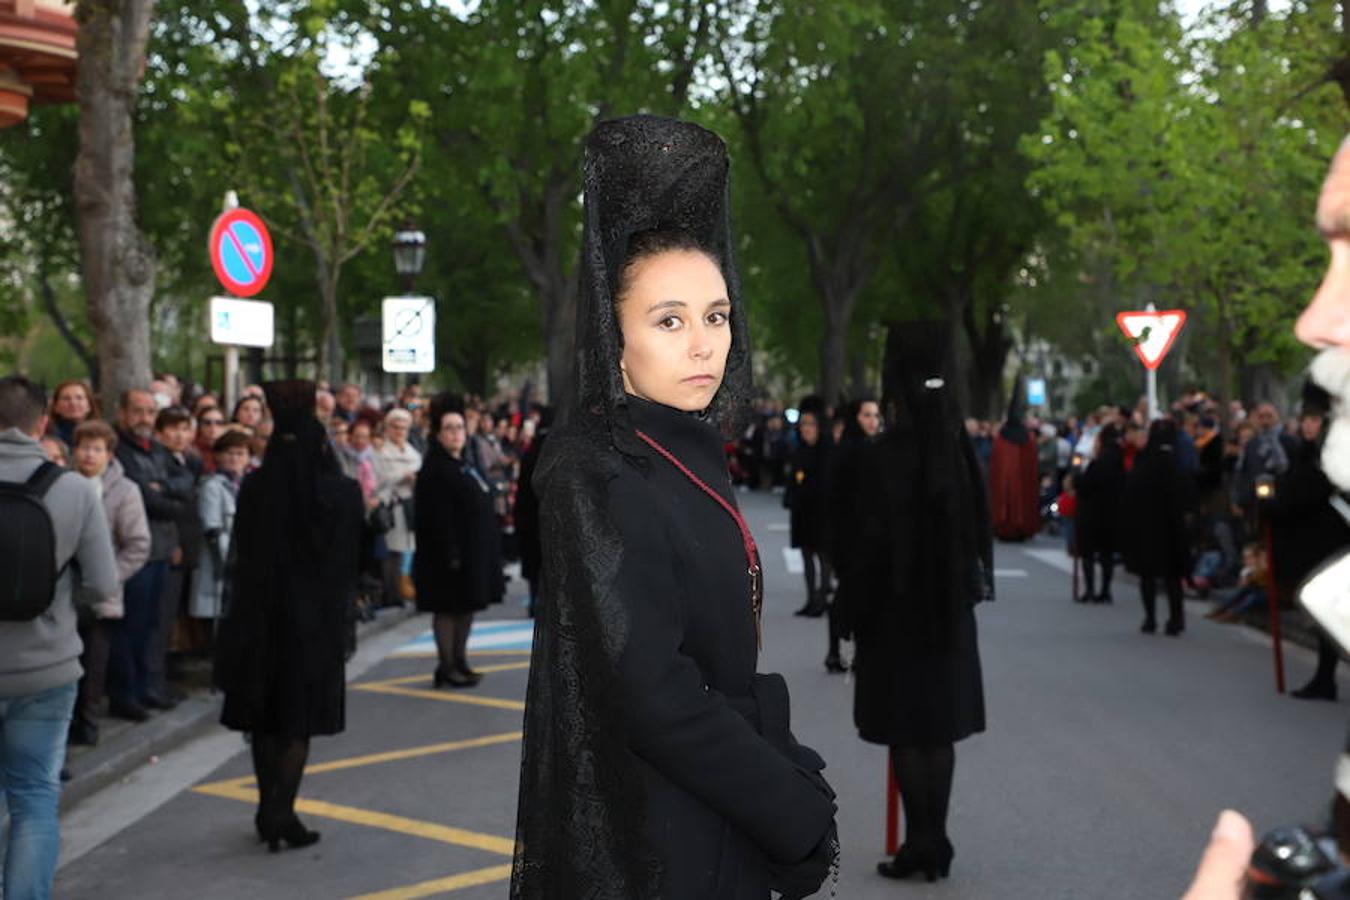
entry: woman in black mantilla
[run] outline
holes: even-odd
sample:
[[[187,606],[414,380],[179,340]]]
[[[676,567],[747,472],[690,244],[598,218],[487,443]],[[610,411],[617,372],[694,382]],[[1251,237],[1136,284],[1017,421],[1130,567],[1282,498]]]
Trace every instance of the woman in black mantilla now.
[[[786,687],[780,676],[756,676],[759,587],[757,555],[736,509],[717,424],[746,393],[749,377],[747,328],[730,247],[726,149],[717,135],[691,124],[643,115],[600,124],[586,141],[584,254],[577,337],[579,402],[570,422],[552,432],[534,480],[540,496],[543,574],[526,710],[513,898],[571,900],[768,900],[771,887],[792,898],[817,891],[834,857],[833,796],[820,774],[824,761],[791,738]]]
[[[433,629],[439,662],[433,676],[433,687],[473,688],[483,677],[467,665],[467,645],[474,614],[501,600],[504,589],[500,530],[493,503],[491,485],[466,457],[465,448],[469,438],[462,406],[445,395],[437,395],[430,408],[433,432],[414,489],[414,522],[417,544],[413,567],[419,611],[433,613]]]
[[[992,598],[992,537],[984,478],[950,386],[949,335],[944,323],[920,322],[892,326],[888,335],[883,377],[886,432],[865,451],[858,483],[866,487],[855,502],[860,515],[857,552],[850,555],[848,610],[857,640],[855,662],[855,721],[863,740],[888,746],[905,813],[906,840],[893,859],[878,864],[880,875],[900,879],[921,871],[930,881],[947,875],[954,853],[945,829],[955,762],[954,743],[986,728],[974,605]]]
[[[312,736],[340,733],[345,727],[345,660],[348,648],[351,604],[356,591],[364,510],[359,485],[342,475],[324,428],[315,417],[315,384],[307,381],[285,381],[264,385],[275,426],[261,468],[244,479],[238,494],[223,618],[220,624],[216,679],[225,694],[221,721],[227,728],[250,733],[260,805],[254,822],[259,836],[275,852],[282,842],[295,848],[315,843],[320,835],[303,827],[293,809]]]

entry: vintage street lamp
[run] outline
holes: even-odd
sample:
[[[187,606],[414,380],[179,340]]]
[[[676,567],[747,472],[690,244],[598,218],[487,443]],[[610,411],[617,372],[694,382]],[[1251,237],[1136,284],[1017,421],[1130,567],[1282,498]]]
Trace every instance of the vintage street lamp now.
[[[395,234],[392,246],[396,270],[403,280],[406,294],[412,294],[414,283],[424,264],[426,243],[426,236],[411,219],[407,219]]]

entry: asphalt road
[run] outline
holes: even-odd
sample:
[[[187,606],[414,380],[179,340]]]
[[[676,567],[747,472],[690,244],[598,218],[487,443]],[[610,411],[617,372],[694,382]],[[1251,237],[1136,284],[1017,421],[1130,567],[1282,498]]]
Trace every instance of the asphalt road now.
[[[804,589],[785,558],[786,516],[775,496],[741,495],[767,563],[765,650],[760,668],[784,672],[793,691],[796,734],[823,753],[839,797],[843,866],[835,896],[849,900],[889,897],[1160,898],[1180,896],[1219,809],[1229,805],[1247,812],[1259,829],[1318,818],[1331,794],[1331,772],[1348,721],[1346,704],[1304,703],[1275,696],[1268,648],[1258,634],[1201,620],[1202,605],[1189,604],[1189,631],[1179,639],[1141,636],[1135,587],[1122,581],[1111,608],[1072,605],[1062,554],[1053,540],[998,548],[998,601],[978,610],[990,730],[959,745],[950,830],[957,853],[950,880],[935,885],[883,882],[873,873],[883,842],[885,750],[860,742],[851,724],[851,681],[824,673],[824,622],[793,618]],[[192,743],[73,810],[65,819],[66,844],[55,895],[64,898],[404,898],[440,896],[477,900],[506,896],[519,764],[519,727],[528,663],[510,623],[477,634],[475,663],[490,673],[472,693],[432,692],[421,617],[371,642],[354,661],[346,734],[314,741],[310,770],[302,787],[301,817],[324,836],[315,847],[271,856],[253,840],[248,756],[240,737],[222,731]],[[1311,653],[1289,651],[1290,682],[1298,685],[1311,672]],[[489,612],[493,620],[520,618],[515,599]]]

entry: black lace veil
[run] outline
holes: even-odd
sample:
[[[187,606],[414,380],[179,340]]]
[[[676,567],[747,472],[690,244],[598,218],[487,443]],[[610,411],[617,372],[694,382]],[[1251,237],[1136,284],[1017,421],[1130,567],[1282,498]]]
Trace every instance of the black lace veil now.
[[[732,247],[730,223],[729,160],[724,142],[715,133],[689,122],[647,115],[639,115],[600,123],[586,139],[584,169],[584,225],[576,335],[578,411],[603,415],[615,446],[628,457],[644,455],[633,433],[618,362],[622,352],[622,338],[615,309],[620,278],[633,236],[644,232],[671,231],[686,234],[720,263],[731,303],[732,341],[722,385],[706,414],[720,423],[736,416],[749,394],[751,373],[748,327]]]

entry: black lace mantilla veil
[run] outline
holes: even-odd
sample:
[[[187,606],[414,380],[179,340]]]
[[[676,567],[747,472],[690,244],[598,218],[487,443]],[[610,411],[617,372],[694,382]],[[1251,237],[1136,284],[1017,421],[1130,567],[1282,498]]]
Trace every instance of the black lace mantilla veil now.
[[[637,116],[600,123],[586,139],[584,167],[584,236],[577,324],[577,401],[571,421],[551,433],[533,481],[540,499],[540,532],[544,537],[543,574],[526,707],[516,849],[510,896],[516,900],[652,900],[659,896],[661,872],[642,836],[643,785],[627,744],[615,670],[628,633],[623,605],[613,588],[623,550],[622,539],[605,512],[605,485],[621,466],[647,458],[631,425],[619,367],[622,342],[613,301],[631,236],[644,231],[673,230],[687,232],[720,261],[732,304],[732,343],[723,384],[706,415],[718,419],[732,415],[748,392],[750,373],[748,334],[730,238],[727,151],[718,135],[690,123],[651,116]]]

